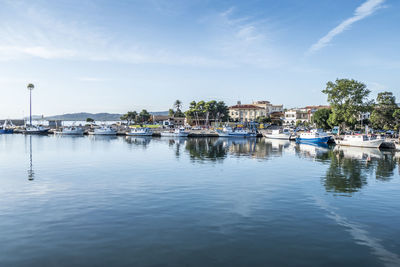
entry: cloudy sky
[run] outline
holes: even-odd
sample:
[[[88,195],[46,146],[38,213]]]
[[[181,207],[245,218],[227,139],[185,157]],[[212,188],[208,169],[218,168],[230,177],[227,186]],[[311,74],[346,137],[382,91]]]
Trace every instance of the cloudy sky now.
[[[383,90],[391,90],[400,100],[400,1],[394,0],[252,0],[240,1],[218,0],[141,0],[80,0],[34,1],[0,0],[0,117],[21,117],[28,112],[28,92],[25,86],[30,82],[35,84],[33,113],[50,115],[84,111],[89,112],[123,112],[145,108],[151,111],[168,110],[176,98],[182,100],[186,107],[191,100],[212,99],[223,100],[228,104],[234,104],[238,99],[247,104],[253,100],[266,100],[289,107],[296,107],[326,103],[326,98],[321,92],[327,81],[343,78],[353,78],[366,83],[373,92],[372,96]]]

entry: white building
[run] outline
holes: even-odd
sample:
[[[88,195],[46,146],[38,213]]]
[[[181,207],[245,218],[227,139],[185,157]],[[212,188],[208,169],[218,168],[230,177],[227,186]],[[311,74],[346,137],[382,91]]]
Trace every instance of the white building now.
[[[287,110],[284,114],[284,120],[283,124],[286,125],[297,125],[295,124],[299,121],[303,123],[308,121],[308,113],[307,109],[303,108],[292,108],[294,109]]]

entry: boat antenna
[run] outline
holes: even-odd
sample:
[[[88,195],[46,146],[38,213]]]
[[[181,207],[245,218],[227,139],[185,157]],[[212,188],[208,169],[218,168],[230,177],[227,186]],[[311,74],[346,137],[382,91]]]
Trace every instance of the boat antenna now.
[[[32,90],[34,89],[34,85],[31,83],[30,82],[27,86],[27,87],[30,92],[30,126],[32,126]]]

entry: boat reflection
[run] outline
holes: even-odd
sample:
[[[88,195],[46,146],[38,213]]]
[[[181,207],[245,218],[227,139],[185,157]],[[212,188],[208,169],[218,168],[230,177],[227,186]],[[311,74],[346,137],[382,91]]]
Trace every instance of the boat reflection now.
[[[131,145],[140,146],[144,147],[144,148],[148,146],[152,139],[152,137],[148,136],[126,136],[124,140],[129,144]]]
[[[300,157],[302,157],[314,159],[318,161],[323,161],[327,159],[327,155],[330,150],[330,148],[327,144],[319,143],[296,143],[295,148],[295,153]]]

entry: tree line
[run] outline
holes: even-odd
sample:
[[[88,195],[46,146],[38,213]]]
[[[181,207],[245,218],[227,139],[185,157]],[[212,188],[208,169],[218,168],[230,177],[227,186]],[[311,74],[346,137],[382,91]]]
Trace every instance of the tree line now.
[[[376,129],[388,130],[391,129],[400,129],[400,109],[392,92],[386,91],[378,93],[377,97],[375,101],[368,98],[371,92],[364,83],[351,79],[338,79],[334,82],[329,81],[322,92],[327,95],[327,99],[331,109],[321,109],[315,112],[313,116],[313,121],[317,127],[327,129],[337,126],[344,128],[355,129],[359,126],[365,125],[369,125]],[[369,119],[364,118],[363,114],[370,114]]]
[[[198,124],[206,124],[217,121],[218,122],[225,122],[229,120],[229,109],[227,105],[222,101],[211,100],[207,102],[203,101],[198,102],[194,101],[191,102],[187,111],[183,112],[182,109],[183,104],[181,100],[176,100],[173,105],[173,108],[169,109],[168,114],[171,117],[186,117],[189,123]],[[144,108],[139,114],[135,111],[130,111],[123,115],[120,119],[127,122],[128,125],[133,122],[138,123],[144,123],[151,122],[152,116]]]

